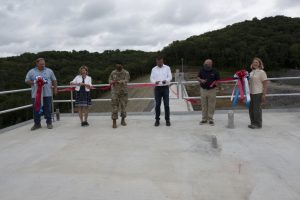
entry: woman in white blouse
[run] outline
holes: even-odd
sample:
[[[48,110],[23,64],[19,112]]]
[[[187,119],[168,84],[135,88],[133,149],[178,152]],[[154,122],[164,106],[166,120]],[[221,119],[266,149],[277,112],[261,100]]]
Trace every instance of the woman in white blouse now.
[[[82,65],[79,69],[79,75],[78,75],[69,83],[74,86],[75,86],[76,94],[75,106],[78,108],[79,117],[81,122],[81,126],[87,126],[90,124],[87,122],[88,114],[88,108],[91,104],[91,100],[90,91],[92,84],[92,79],[88,74],[88,67]]]
[[[249,80],[250,89],[251,103],[250,101],[249,114],[251,123],[248,127],[252,129],[257,129],[262,128],[262,111],[261,104],[265,102],[266,100],[267,87],[268,83],[266,71],[265,73],[264,69],[263,71],[264,67],[262,60],[259,58],[254,58],[251,65],[250,81]]]

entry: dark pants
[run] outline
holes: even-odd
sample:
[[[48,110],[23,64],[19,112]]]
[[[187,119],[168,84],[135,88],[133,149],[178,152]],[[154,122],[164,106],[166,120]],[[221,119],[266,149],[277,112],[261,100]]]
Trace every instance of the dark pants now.
[[[262,127],[262,110],[261,106],[262,100],[262,93],[258,94],[250,94],[251,100],[249,110],[250,120],[252,125],[255,125],[259,127]]]
[[[46,119],[46,123],[48,124],[52,124],[51,111],[52,113],[52,97],[43,97],[43,113],[41,114],[40,113],[35,111],[35,108],[33,108],[33,112],[34,120],[35,125],[40,125],[41,123],[41,115],[45,114],[44,115]],[[35,98],[32,98],[33,106],[34,104]]]
[[[160,113],[161,99],[163,98],[164,107],[165,111],[165,119],[166,121],[170,121],[170,115],[169,98],[169,86],[157,86],[154,88],[155,98],[156,103],[155,110],[156,115],[155,118],[156,120],[160,120]]]

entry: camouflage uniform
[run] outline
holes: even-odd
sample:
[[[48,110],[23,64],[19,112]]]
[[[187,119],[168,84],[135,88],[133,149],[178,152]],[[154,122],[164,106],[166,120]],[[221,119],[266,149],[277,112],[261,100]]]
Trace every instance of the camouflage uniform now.
[[[112,85],[111,90],[111,95],[112,115],[112,119],[114,120],[118,119],[118,111],[120,106],[121,108],[121,117],[124,118],[127,116],[126,112],[126,108],[128,101],[128,91],[127,84],[130,78],[129,72],[123,69],[121,71],[115,70],[110,74],[109,81],[110,85],[113,81],[119,81],[119,83],[116,83]]]

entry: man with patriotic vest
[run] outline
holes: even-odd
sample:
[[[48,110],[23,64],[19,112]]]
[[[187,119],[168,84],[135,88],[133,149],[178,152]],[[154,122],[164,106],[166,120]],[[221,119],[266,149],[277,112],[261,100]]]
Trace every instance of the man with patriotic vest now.
[[[45,66],[45,58],[38,58],[36,61],[36,65],[33,69],[29,70],[26,76],[25,81],[28,85],[30,85],[32,90],[31,93],[33,105],[34,125],[31,129],[32,131],[41,128],[41,115],[45,116],[48,130],[53,128],[51,115],[52,107],[52,100],[53,92],[57,95],[57,81],[53,71]]]

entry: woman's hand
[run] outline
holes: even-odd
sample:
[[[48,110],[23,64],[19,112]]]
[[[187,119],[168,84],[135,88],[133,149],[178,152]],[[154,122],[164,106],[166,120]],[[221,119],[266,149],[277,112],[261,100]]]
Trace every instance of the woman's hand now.
[[[199,79],[199,81],[201,84],[205,84],[207,81],[204,79]]]
[[[262,104],[265,104],[266,102],[266,94],[263,94],[262,97],[261,101],[262,99]]]

